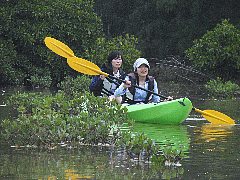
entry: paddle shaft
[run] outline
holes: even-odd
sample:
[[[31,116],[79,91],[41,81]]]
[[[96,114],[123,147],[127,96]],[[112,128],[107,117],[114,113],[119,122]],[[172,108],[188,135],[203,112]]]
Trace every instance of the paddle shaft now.
[[[168,98],[162,95],[158,94],[154,92],[141,87],[136,85],[130,85],[132,86],[139,89],[143,90],[157,96],[161,97],[165,99],[169,99]],[[123,80],[115,77],[111,75],[108,75],[110,78],[118,80],[124,83],[126,83],[126,80]]]

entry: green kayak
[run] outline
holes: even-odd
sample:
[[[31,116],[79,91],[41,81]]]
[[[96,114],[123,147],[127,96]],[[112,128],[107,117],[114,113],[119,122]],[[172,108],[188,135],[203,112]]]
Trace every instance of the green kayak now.
[[[162,124],[174,124],[174,125],[182,123],[188,116],[191,111],[193,107],[191,101],[187,98],[181,98],[175,100],[158,103],[142,104],[138,104],[126,106],[128,110],[128,115],[129,117],[137,122],[149,123]]]

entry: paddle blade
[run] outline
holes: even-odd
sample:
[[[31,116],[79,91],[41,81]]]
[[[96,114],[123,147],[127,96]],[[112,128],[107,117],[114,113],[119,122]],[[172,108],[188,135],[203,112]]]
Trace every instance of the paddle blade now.
[[[45,43],[48,48],[57,54],[65,58],[67,58],[74,57],[74,53],[68,46],[63,43],[62,42],[50,37],[46,37],[44,40]]]
[[[202,114],[204,118],[213,124],[233,124],[231,125],[235,124],[235,121],[228,116],[220,112],[213,110],[205,110],[203,111],[196,108],[193,108],[193,110]]]
[[[98,75],[102,74],[103,75],[108,76],[108,74],[101,71],[101,69],[95,64],[91,62],[81,58],[75,57],[70,57],[72,58],[68,58],[67,61],[68,65],[73,69],[81,73],[89,75]]]
[[[205,114],[203,114],[203,117],[209,121],[213,124],[235,124],[235,121],[233,119],[226,115],[220,112],[213,110],[204,110]]]

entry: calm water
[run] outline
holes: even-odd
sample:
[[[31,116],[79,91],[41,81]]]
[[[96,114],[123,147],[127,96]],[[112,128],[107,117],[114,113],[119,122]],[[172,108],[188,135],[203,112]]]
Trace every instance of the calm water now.
[[[214,126],[210,124],[197,113],[192,112],[190,117],[180,126],[167,126],[143,124],[136,124],[135,131],[141,132],[143,131],[151,138],[163,145],[169,143],[175,148],[184,150],[185,158],[180,162],[183,166],[175,168],[161,167],[156,169],[149,164],[137,163],[129,160],[123,152],[107,148],[93,147],[82,147],[71,149],[64,147],[50,151],[22,148],[17,149],[8,147],[0,146],[0,179],[168,179],[172,178],[181,179],[239,179],[240,175],[240,145],[239,141],[240,129],[240,125],[230,126]],[[224,113],[230,116],[238,122],[240,119],[240,100],[218,101],[201,100],[193,99],[193,105],[200,109],[213,109]],[[0,106],[1,119],[8,115],[9,112],[6,106]],[[5,104],[5,96],[2,94],[0,105]]]

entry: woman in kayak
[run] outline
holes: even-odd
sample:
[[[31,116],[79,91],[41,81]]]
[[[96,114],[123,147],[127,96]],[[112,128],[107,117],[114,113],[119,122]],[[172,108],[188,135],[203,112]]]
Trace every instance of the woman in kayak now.
[[[109,77],[105,77],[104,75],[100,75],[98,76],[94,76],[90,85],[90,92],[92,92],[95,96],[99,96],[101,97],[105,95],[107,95],[111,101],[113,99],[116,97],[113,94],[116,89],[121,83],[121,82],[114,79],[110,79]],[[108,55],[107,60],[107,61],[101,68],[102,71],[107,73],[120,79],[125,79],[126,75],[126,74],[121,68],[122,63],[123,59],[122,54],[120,51],[113,51]],[[117,99],[118,103],[120,101],[121,103],[121,99],[120,95]]]
[[[126,82],[121,84],[115,91],[114,95],[117,97],[123,96],[124,97],[122,103],[134,104],[139,103],[147,103],[152,102],[156,103],[160,102],[160,97],[156,95],[154,95],[149,92],[147,92],[138,88],[131,86],[131,84],[134,85],[139,86],[146,89],[155,92],[153,93],[158,93],[158,88],[156,80],[151,76],[149,76],[149,72],[150,66],[148,61],[144,58],[138,58],[135,62],[133,66],[134,72],[129,74],[125,77]]]

